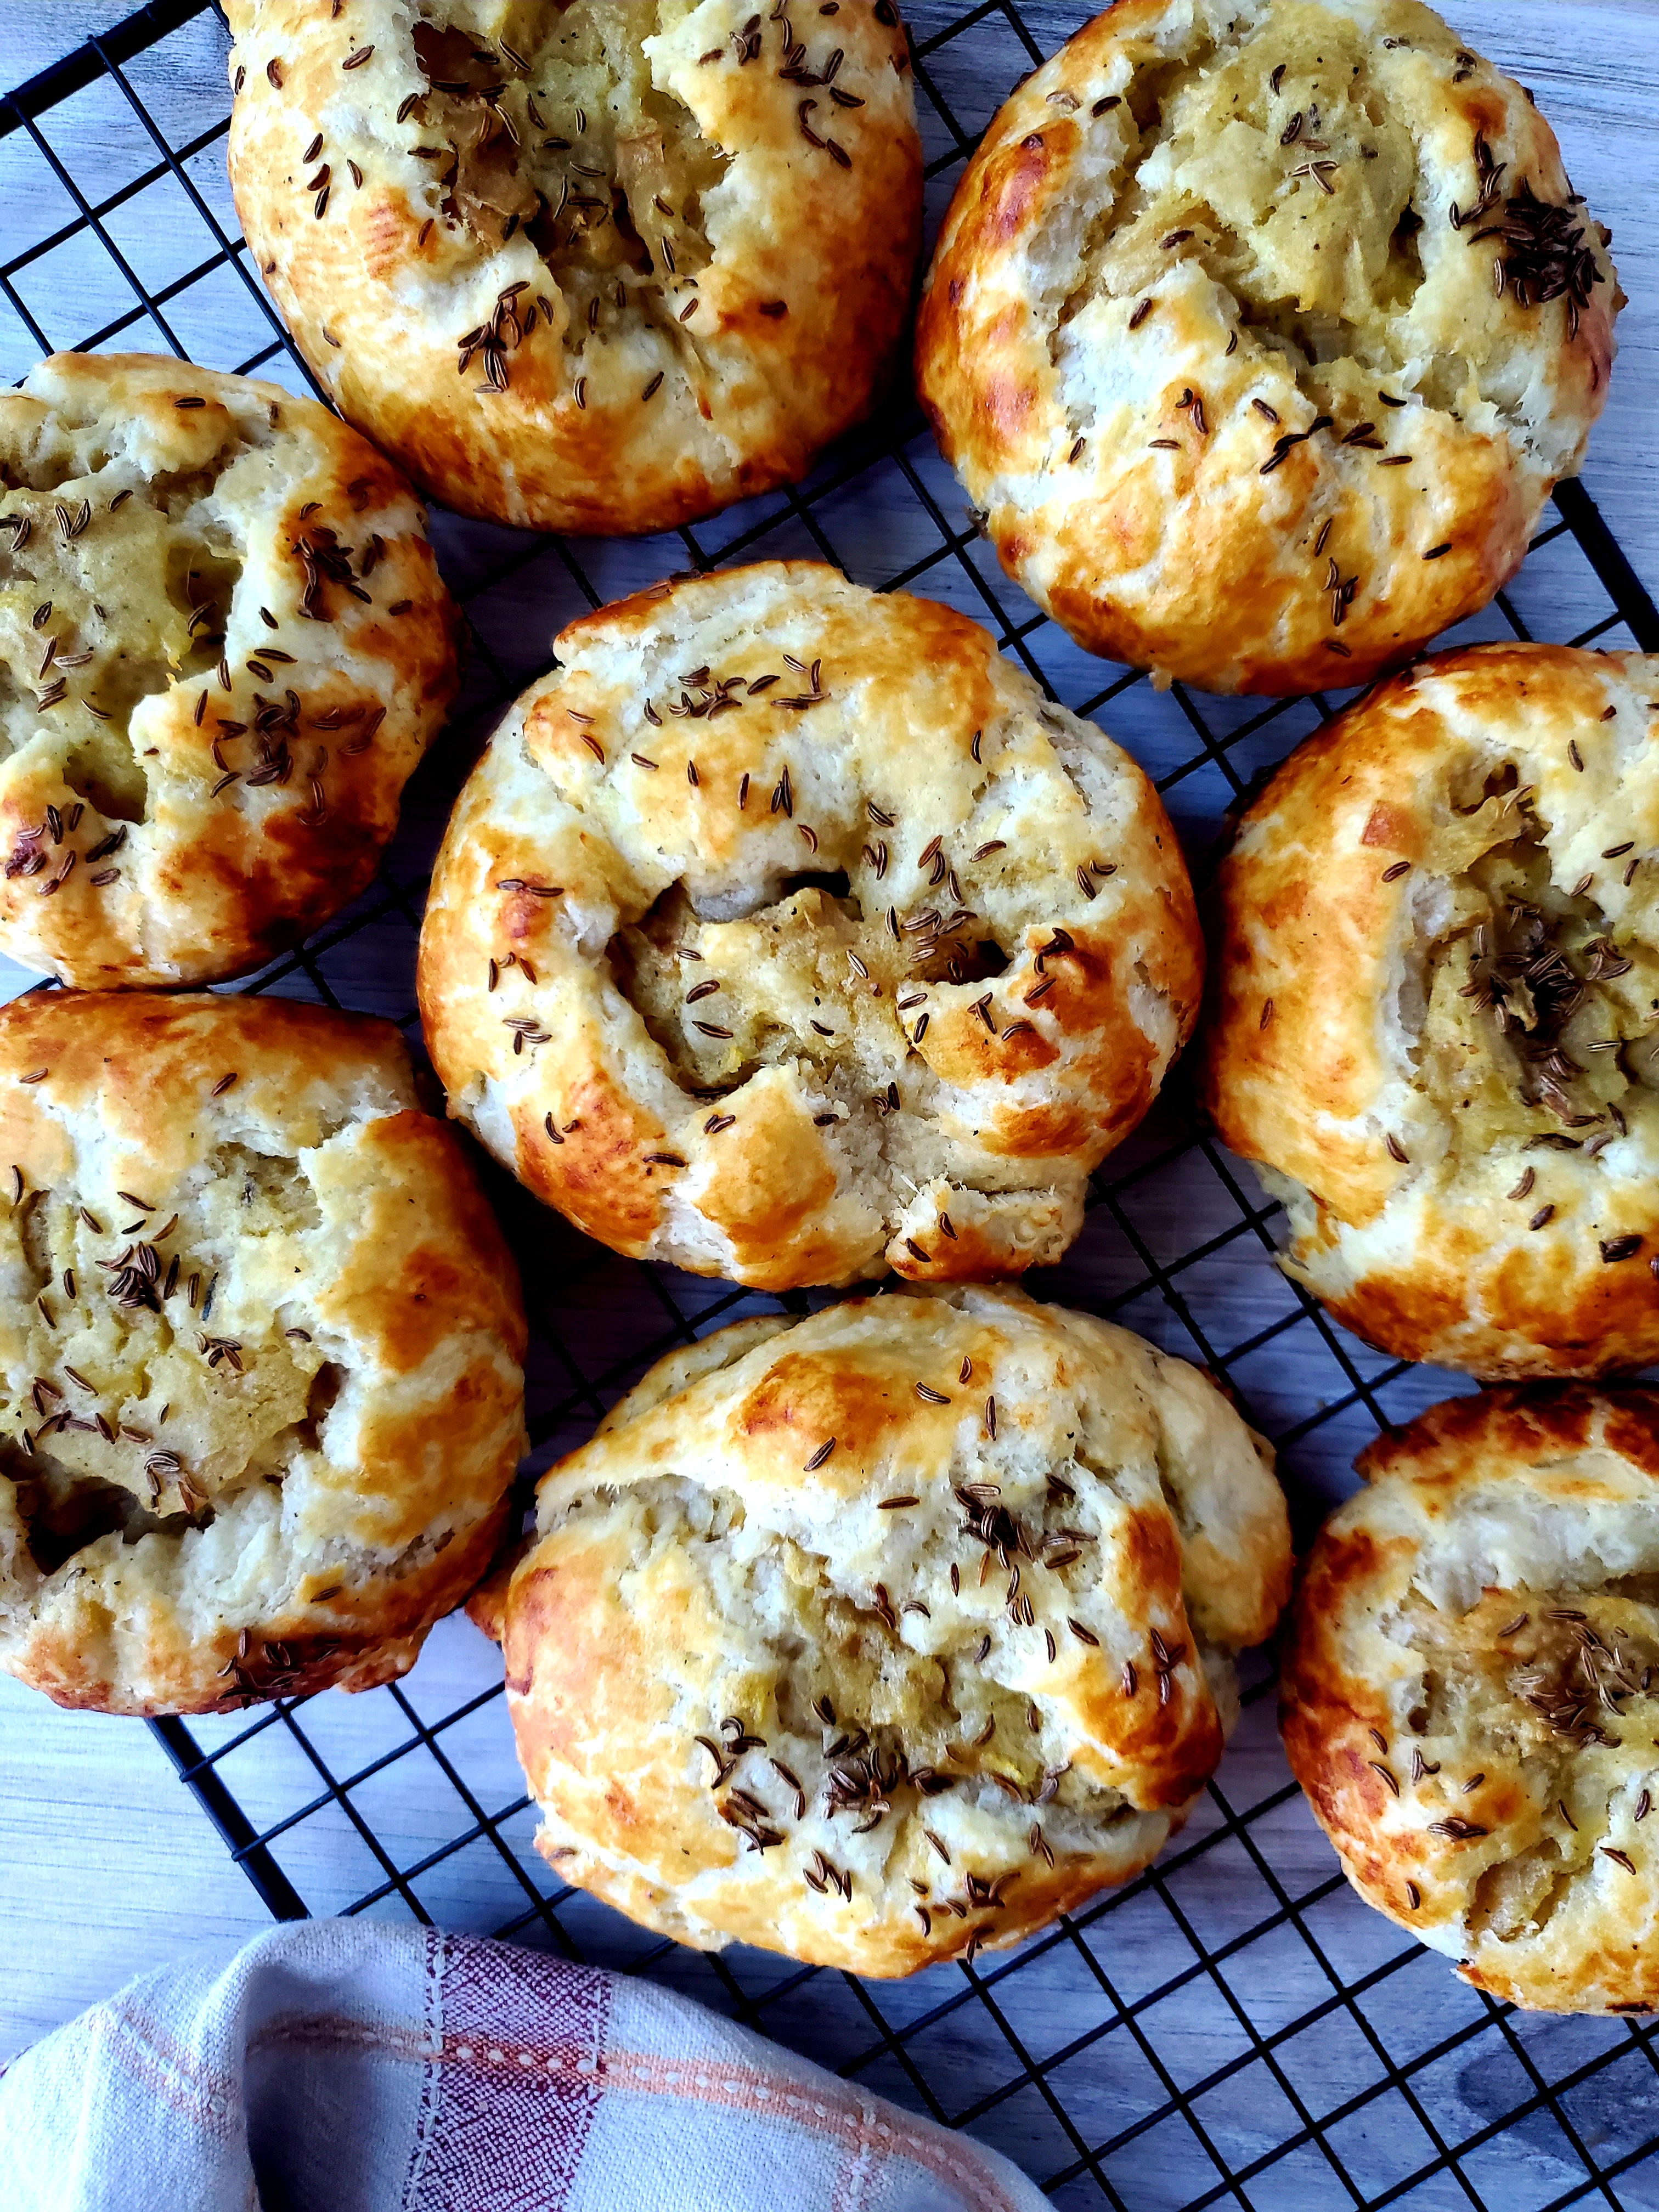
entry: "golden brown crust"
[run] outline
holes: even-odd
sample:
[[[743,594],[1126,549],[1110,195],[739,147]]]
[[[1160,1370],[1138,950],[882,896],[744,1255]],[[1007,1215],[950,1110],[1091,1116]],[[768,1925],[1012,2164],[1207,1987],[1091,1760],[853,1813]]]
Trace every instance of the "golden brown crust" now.
[[[512,1262],[453,1133],[417,1109],[405,1050],[391,1026],[272,999],[133,995],[27,997],[0,1011],[0,1152],[8,1164],[0,1241],[0,1664],[64,1703],[131,1713],[228,1709],[258,1696],[382,1681],[408,1668],[433,1620],[460,1600],[491,1561],[522,1439],[523,1320]]]
[[[1018,1938],[1146,1863],[1182,1820],[1214,1767],[1236,1709],[1232,1652],[1268,1633],[1289,1587],[1288,1528],[1267,1452],[1202,1377],[1118,1329],[1000,1290],[956,1288],[850,1301],[805,1321],[744,1322],[663,1362],[539,1487],[538,1538],[508,1578],[480,1592],[472,1617],[503,1642],[508,1703],[530,1788],[545,1819],[538,1843],[562,1874],[654,1929],[708,1948],[737,1939],[868,1974],[891,1975]]]
[[[344,16],[323,0],[234,0],[230,172],[240,215],[263,275],[307,361],[345,413],[453,507],[539,529],[623,533],[671,527],[805,473],[817,450],[865,414],[892,368],[910,298],[920,235],[921,176],[905,33],[890,3],[844,7],[833,21],[760,16],[732,0],[532,9],[518,0],[444,0],[412,13],[386,0],[358,0]]]
[[[927,601],[862,591],[824,565],[769,563],[662,586],[574,623],[556,641],[560,668],[523,696],[463,793],[441,851],[422,927],[418,982],[428,1047],[454,1111],[529,1188],[614,1249],[775,1289],[897,1272],[939,1280],[1012,1273],[1057,1257],[1079,1227],[1085,1176],[1141,1117],[1194,1018],[1202,945],[1175,834],[1146,777],[1095,726],[1048,703],[966,618]]]
[[[1659,926],[1652,856],[1659,848],[1659,776],[1653,769],[1659,662],[1552,647],[1494,645],[1426,659],[1340,717],[1295,752],[1244,817],[1217,884],[1218,955],[1204,1079],[1206,1103],[1227,1145],[1257,1164],[1291,1214],[1286,1262],[1357,1333],[1399,1354],[1495,1376],[1588,1373],[1639,1366],[1659,1356],[1659,1288],[1647,1262],[1659,1255],[1659,1117],[1646,1076],[1659,992]]]
[[[1659,2007],[1659,1881],[1647,1819],[1659,1781],[1652,1676],[1659,1629],[1650,1593],[1659,1554],[1659,1393],[1571,1385],[1547,1391],[1500,1389],[1444,1403],[1370,1447],[1358,1463],[1369,1485],[1326,1523],[1302,1571],[1281,1659],[1281,1725],[1291,1766],[1362,1896],[1455,1960],[1466,1979],[1500,1997],[1542,2009],[1620,2013]]]
[[[11,670],[10,750],[0,770],[0,951],[84,988],[213,981],[246,970],[336,912],[367,885],[397,824],[401,789],[439,727],[455,687],[459,616],[437,574],[421,510],[402,476],[325,408],[274,386],[144,356],[55,356],[0,403],[0,538],[9,555],[0,605],[0,670]]]
[[[915,348],[922,404],[1007,571],[1088,649],[1224,691],[1304,691],[1364,681],[1486,602],[1520,562],[1550,483],[1575,470],[1606,392],[1619,292],[1602,232],[1572,205],[1554,136],[1522,94],[1415,0],[1121,2],[1078,33],[1007,100],[959,180],[925,287]],[[1523,305],[1527,192],[1578,235],[1574,295]],[[1492,268],[1503,257],[1510,278],[1495,295]]]

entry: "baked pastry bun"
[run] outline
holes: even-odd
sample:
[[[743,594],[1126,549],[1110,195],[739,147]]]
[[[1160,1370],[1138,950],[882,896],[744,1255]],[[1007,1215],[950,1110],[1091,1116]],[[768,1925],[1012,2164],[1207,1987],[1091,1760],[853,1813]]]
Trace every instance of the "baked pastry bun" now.
[[[1474,54],[1426,7],[1389,0],[1124,0],[1083,29],[1008,100],[963,172],[941,233],[918,325],[916,374],[924,406],[1007,572],[1087,649],[1220,691],[1302,692],[1362,682],[1486,602],[1519,564],[1550,486],[1576,471],[1606,393],[1619,292],[1604,232],[1571,191],[1554,136],[1520,86]]]
[[[326,1686],[368,1687],[406,1671],[433,1621],[459,1601],[489,1565],[523,1437],[524,1324],[514,1267],[455,1135],[418,1106],[405,1048],[390,1025],[269,998],[56,994],[15,1000],[0,1017],[0,1665],[64,1705],[135,1714],[220,1710]]]
[[[1287,1519],[1269,1454],[1206,1377],[1120,1329],[1002,1290],[960,1286],[849,1301],[805,1319],[741,1322],[660,1362],[584,1448],[550,1469],[538,1487],[537,1538],[507,1583],[485,1586],[472,1614],[504,1642],[508,1705],[530,1790],[544,1816],[537,1843],[560,1874],[659,1932],[708,1949],[737,1940],[878,1977],[1011,1943],[1153,1858],[1213,1771],[1237,1711],[1234,1652],[1269,1633],[1290,1584]]]
[[[805,474],[818,450],[866,413],[896,360],[920,243],[921,167],[904,31],[893,3],[756,12],[745,0],[673,5],[580,0],[554,9],[520,0],[360,0],[331,14],[314,0],[229,0],[234,103],[228,156],[238,213],[262,274],[307,362],[344,413],[446,503],[467,514],[543,529],[614,533],[664,530]]]
[[[1218,879],[1219,963],[1203,1085],[1218,1131],[1287,1208],[1285,1265],[1357,1333],[1391,1352],[1495,1377],[1595,1374],[1659,1359],[1659,659],[1540,646],[1490,646],[1422,661],[1297,749],[1246,814]]]
[[[936,603],[860,589],[823,564],[766,563],[660,586],[571,624],[555,642],[560,667],[523,694],[462,793],[438,859],[422,931],[418,987],[428,1048],[455,1114],[535,1193],[616,1250],[774,1289],[897,1272],[936,1279],[1006,1274],[1056,1259],[1079,1230],[1087,1175],[1142,1116],[1196,1013],[1202,956],[1188,878],[1170,825],[1146,777],[1096,726],[1048,703],[975,624]]]
[[[1659,1791],[1659,1616],[1652,1599],[1659,1559],[1659,1392],[1571,1385],[1551,1390],[1499,1389],[1444,1403],[1370,1445],[1357,1462],[1370,1485],[1331,1516],[1307,1558],[1281,1654],[1281,1725],[1291,1766],[1359,1893],[1425,1942],[1455,1960],[1467,1981],[1527,2008],[1579,2012],[1643,2012],[1659,2006],[1659,1820],[1644,1826]]]
[[[439,727],[455,688],[459,617],[436,571],[419,505],[398,472],[324,408],[273,385],[149,356],[56,355],[0,397],[0,667],[9,686],[6,756],[0,763],[0,953],[84,988],[207,981],[245,971],[328,919],[366,887],[397,824],[401,789]]]

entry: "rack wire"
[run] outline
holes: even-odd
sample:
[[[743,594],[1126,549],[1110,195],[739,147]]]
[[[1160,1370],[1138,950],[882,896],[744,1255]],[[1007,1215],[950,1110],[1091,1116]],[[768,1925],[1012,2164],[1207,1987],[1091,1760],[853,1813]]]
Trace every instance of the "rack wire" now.
[[[494,1650],[458,1616],[436,1630],[415,1671],[388,1688],[152,1726],[177,1769],[273,1916],[330,1911],[412,1917],[535,1944],[672,1984],[863,2083],[1007,2151],[1064,2207],[1411,2208],[1547,2212],[1574,2204],[1659,2207],[1659,2063],[1654,2028],[1635,2021],[1527,2017],[1474,1992],[1350,1892],[1285,1769],[1273,1723],[1271,1668],[1257,1662],[1227,1759],[1182,1834],[1152,1869],[1014,1951],[877,1985],[739,1948],[711,1958],[659,1942],[556,1879],[536,1857]],[[449,805],[495,714],[549,659],[545,642],[570,616],[678,568],[816,553],[869,586],[921,590],[971,613],[1056,697],[1107,726],[1154,776],[1199,872],[1231,805],[1340,701],[1219,701],[1152,685],[1083,655],[1000,574],[906,392],[802,485],[659,540],[564,542],[433,514],[440,559],[473,632],[468,682],[451,729],[409,789],[403,826],[377,884],[349,911],[246,986],[390,1015],[419,1049],[412,963],[426,875]],[[0,263],[0,369],[15,377],[52,347],[163,350],[309,388],[249,263],[224,179],[227,32],[210,0],[155,0],[0,100],[0,185],[10,234]],[[1337,1328],[1270,1265],[1275,1211],[1203,1130],[1179,1071],[1146,1124],[1097,1178],[1084,1237],[1034,1289],[1116,1319],[1222,1376],[1277,1448],[1301,1537],[1348,1484],[1351,1457],[1371,1433],[1468,1383],[1386,1358]],[[490,1189],[524,1267],[532,1327],[529,1393],[534,1468],[575,1443],[652,1358],[710,1327],[776,1302],[600,1253],[496,1176]],[[1086,6],[918,0],[908,9],[932,220],[1006,89],[1089,15]],[[1659,617],[1582,486],[1564,484],[1515,584],[1455,639],[1535,635],[1659,651]]]

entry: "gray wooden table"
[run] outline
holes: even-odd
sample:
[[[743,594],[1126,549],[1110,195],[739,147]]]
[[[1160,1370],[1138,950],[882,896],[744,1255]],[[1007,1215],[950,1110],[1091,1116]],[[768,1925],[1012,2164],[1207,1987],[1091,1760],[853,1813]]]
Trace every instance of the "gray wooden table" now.
[[[139,1971],[193,1947],[247,1936],[267,1923],[264,1911],[145,1729],[133,1723],[64,1714],[0,1675],[0,2058]],[[1621,356],[1586,472],[1588,486],[1650,590],[1659,590],[1659,447],[1653,416],[1659,381],[1659,245],[1649,222],[1659,185],[1659,7],[1648,0],[1468,0],[1452,10],[1463,34],[1530,85],[1559,133],[1575,184],[1614,233],[1614,249],[1630,302],[1620,325]],[[18,82],[125,12],[107,0],[0,0],[0,88]],[[457,1622],[441,1633],[422,1668],[434,1704],[484,1679],[490,1662],[469,1628]],[[8,236],[47,222],[0,141],[0,195]],[[105,158],[116,178],[132,155],[122,130],[88,114],[81,175]],[[205,82],[155,80],[146,94],[180,119],[207,94]],[[427,1808],[398,1799],[395,1783],[379,1808],[385,1832],[421,1836]],[[1033,23],[1077,20],[1077,11],[1033,6],[1024,11]],[[160,267],[182,250],[154,235],[143,243]],[[86,328],[95,302],[62,302],[71,322]],[[326,1896],[329,1869],[320,1863],[307,1869]],[[4,361],[0,373],[19,374],[27,361]]]

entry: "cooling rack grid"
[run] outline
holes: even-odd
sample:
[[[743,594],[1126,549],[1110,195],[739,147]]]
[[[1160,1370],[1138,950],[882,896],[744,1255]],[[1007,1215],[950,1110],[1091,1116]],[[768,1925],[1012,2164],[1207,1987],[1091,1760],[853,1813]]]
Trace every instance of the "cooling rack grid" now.
[[[412,1674],[387,1688],[153,1726],[181,1776],[275,1917],[337,1912],[413,1917],[541,1946],[671,1984],[840,2071],[1007,2151],[1063,2206],[1173,2212],[1224,2203],[1273,2212],[1393,2205],[1540,2212],[1579,2203],[1659,2208],[1659,2069],[1652,2028],[1632,2021],[1528,2018],[1478,1995],[1350,1893],[1286,1771],[1273,1727],[1271,1670],[1253,1663],[1237,1737],[1188,1828],[1150,1872],[1015,1951],[883,1984],[737,1949],[711,1959],[658,1941],[557,1880],[535,1854],[493,1650],[459,1617],[440,1626]],[[830,558],[861,583],[932,594],[976,617],[1059,700],[1100,720],[1153,775],[1200,872],[1231,804],[1340,701],[1220,701],[1151,684],[1082,655],[1000,572],[906,394],[801,486],[663,538],[624,544],[539,538],[433,514],[439,556],[473,631],[467,684],[451,728],[409,789],[403,827],[377,884],[347,913],[245,986],[388,1015],[418,1048],[412,964],[425,878],[450,802],[501,705],[547,664],[547,640],[571,616],[675,569],[793,555]],[[53,347],[163,350],[309,388],[249,263],[224,178],[227,31],[210,0],[157,0],[0,100],[0,372],[15,378]],[[1101,1171],[1083,1238],[1036,1291],[1114,1318],[1223,1376],[1277,1447],[1301,1537],[1346,1486],[1352,1454],[1375,1430],[1467,1383],[1387,1359],[1335,1327],[1269,1265],[1275,1210],[1203,1131],[1180,1071],[1143,1128]],[[489,1185],[523,1266],[532,1326],[529,1399],[535,1468],[576,1442],[648,1361],[693,1334],[775,1301],[599,1253],[495,1176]],[[933,222],[975,141],[1009,87],[1092,11],[1086,6],[915,0],[908,10]],[[1659,617],[1582,486],[1565,484],[1513,586],[1455,639],[1534,635],[1659,651]]]

